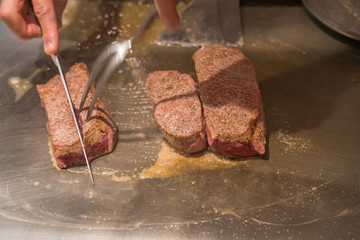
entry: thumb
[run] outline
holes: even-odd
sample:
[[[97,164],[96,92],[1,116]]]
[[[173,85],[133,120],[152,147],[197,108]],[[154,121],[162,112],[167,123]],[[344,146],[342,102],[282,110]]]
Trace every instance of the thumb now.
[[[44,47],[45,53],[49,55],[54,54],[58,51],[59,45],[59,34],[57,28],[57,21],[53,3],[53,0],[33,0],[34,12],[39,22],[42,29],[44,43]]]

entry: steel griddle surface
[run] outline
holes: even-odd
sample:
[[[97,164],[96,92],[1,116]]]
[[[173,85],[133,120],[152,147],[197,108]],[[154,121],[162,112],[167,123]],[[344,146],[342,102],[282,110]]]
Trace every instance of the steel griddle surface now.
[[[244,53],[253,61],[263,97],[269,134],[269,160],[255,159],[243,161],[230,168],[222,168],[189,170],[190,166],[185,166],[183,171],[166,178],[140,177],[143,170],[154,166],[164,142],[154,122],[151,105],[144,87],[146,74],[154,70],[174,69],[196,75],[191,57],[196,49],[175,47],[153,47],[133,53],[118,70],[102,93],[103,98],[112,111],[119,130],[119,139],[115,152],[92,161],[96,184],[93,188],[85,167],[76,167],[60,171],[54,168],[50,159],[46,126],[46,118],[34,85],[45,82],[57,73],[49,57],[44,55],[41,40],[22,42],[15,40],[1,21],[0,99],[0,235],[4,238],[51,239],[79,239],[158,238],[251,239],[277,238],[284,239],[300,238],[351,239],[359,237],[360,211],[360,146],[360,50],[354,43],[325,32],[316,25],[301,6],[280,6],[274,7],[246,6],[242,9],[245,40]],[[127,20],[121,18],[122,7],[115,2],[107,1],[96,7],[92,6],[95,1],[89,1],[89,6],[75,12],[69,26],[62,30],[62,48],[60,55],[65,65],[69,66],[77,61],[83,61],[90,66],[101,47],[113,40],[124,29],[116,28],[119,22]],[[85,24],[84,16],[94,24]]]

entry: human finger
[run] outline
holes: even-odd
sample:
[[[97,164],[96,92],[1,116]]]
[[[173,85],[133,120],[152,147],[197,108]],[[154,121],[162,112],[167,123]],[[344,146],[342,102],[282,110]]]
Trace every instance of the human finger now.
[[[26,40],[41,36],[41,30],[37,23],[36,17],[31,13],[31,9],[27,1],[23,0],[2,0],[0,7],[0,17],[9,28],[19,39]]]
[[[179,25],[179,16],[176,9],[176,4],[175,0],[154,0],[160,17],[168,29],[173,31],[177,29]]]
[[[54,6],[53,0],[32,0],[34,12],[41,27],[43,35],[44,43],[44,47],[45,53],[49,55],[54,54],[58,51],[59,45],[59,35],[58,31],[57,22]]]

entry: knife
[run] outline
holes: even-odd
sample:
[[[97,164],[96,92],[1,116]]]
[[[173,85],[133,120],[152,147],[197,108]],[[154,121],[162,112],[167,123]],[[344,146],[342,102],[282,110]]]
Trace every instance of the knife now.
[[[81,145],[86,162],[93,185],[95,185],[91,167],[86,153],[83,141],[83,138],[81,133],[79,127],[76,114],[73,106],[69,90],[62,70],[58,56],[55,54],[53,55],[51,55],[51,57],[54,63],[57,67],[64,87],[68,102],[69,103],[73,118],[79,137]]]

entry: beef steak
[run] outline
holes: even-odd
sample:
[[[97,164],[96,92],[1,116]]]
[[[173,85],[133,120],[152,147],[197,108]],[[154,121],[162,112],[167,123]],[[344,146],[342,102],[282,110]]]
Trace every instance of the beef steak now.
[[[196,51],[193,57],[199,83],[199,93],[201,101],[203,105],[203,113],[206,125],[206,132],[209,145],[212,151],[228,157],[245,157],[264,154],[266,141],[265,132],[265,124],[263,106],[259,88],[251,61],[243,55],[241,51],[235,48],[228,47],[206,46]]]
[[[146,87],[154,108],[155,119],[160,129],[164,136],[172,146],[182,152],[191,153],[198,152],[206,148],[205,129],[202,114],[201,104],[197,92],[197,85],[190,75],[181,73],[177,71],[156,71],[149,74],[147,78]]]
[[[48,121],[48,129],[50,140],[50,145],[52,154],[57,164],[61,168],[65,168],[72,165],[86,164],[83,154],[79,138],[62,83],[59,74],[44,84],[37,85],[37,89],[40,96],[42,105],[45,109]],[[95,108],[89,121],[86,122],[87,109],[95,90],[92,86],[83,109],[79,114],[79,126],[83,135],[85,149],[89,159],[90,160],[110,152],[113,150],[117,141],[117,129],[111,118],[111,114],[103,101],[99,98],[96,104]],[[66,74],[66,79],[75,110],[79,107],[83,91],[87,82],[89,75],[86,65],[82,63],[75,63]]]

